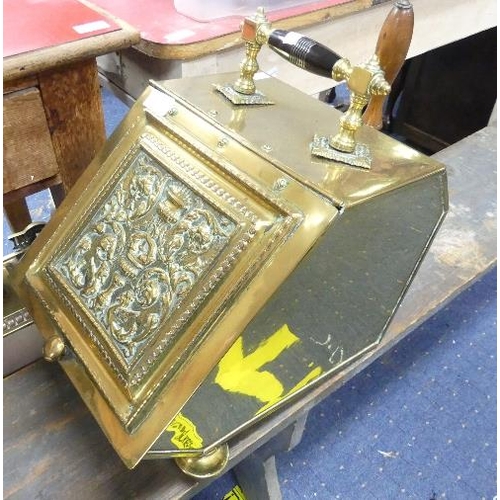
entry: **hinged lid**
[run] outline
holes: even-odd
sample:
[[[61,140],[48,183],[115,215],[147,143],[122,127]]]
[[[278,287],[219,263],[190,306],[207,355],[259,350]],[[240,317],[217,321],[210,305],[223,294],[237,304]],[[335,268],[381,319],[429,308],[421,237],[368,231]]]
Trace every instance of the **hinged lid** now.
[[[285,278],[293,270],[338,212],[333,203],[277,166],[269,156],[239,139],[237,135],[164,89],[149,87],[70,193],[16,270],[13,281],[46,339],[58,335],[66,345],[61,363],[116,450],[128,466],[133,468],[239,334]]]

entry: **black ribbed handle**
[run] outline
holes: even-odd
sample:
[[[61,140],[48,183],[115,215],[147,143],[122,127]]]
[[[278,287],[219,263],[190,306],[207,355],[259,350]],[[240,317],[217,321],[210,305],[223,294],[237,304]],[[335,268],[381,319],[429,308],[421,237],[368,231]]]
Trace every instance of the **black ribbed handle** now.
[[[307,37],[295,32],[283,30],[273,30],[269,36],[268,41],[269,47],[291,63],[314,74],[330,78],[332,77],[332,69],[334,65],[341,57],[337,54],[325,46]]]

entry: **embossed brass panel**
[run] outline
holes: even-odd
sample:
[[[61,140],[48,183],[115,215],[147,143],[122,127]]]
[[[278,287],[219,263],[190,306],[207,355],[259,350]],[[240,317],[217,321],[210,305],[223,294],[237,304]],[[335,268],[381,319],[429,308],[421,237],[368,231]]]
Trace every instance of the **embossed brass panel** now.
[[[152,83],[102,150],[16,268],[12,281],[47,341],[46,355],[62,365],[122,459],[131,468],[143,457],[175,456],[206,452],[206,456],[228,438],[365,353],[379,341],[411,281],[448,207],[445,166],[365,126],[358,131],[362,141],[370,145],[372,164],[370,171],[310,155],[309,145],[315,133],[330,134],[339,112],[270,77],[259,80],[259,87],[276,105],[242,107],[231,103],[213,87],[237,79],[237,73]],[[250,371],[244,363],[254,351],[259,362]],[[259,387],[259,379],[273,380],[273,386]],[[272,355],[261,355],[267,347],[274,349]],[[188,440],[182,432],[192,429]]]

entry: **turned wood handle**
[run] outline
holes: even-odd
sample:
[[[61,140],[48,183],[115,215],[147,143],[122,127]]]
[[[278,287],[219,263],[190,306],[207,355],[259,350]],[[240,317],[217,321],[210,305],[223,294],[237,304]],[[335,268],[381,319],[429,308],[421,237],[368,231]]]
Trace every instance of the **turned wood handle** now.
[[[414,17],[412,4],[407,0],[397,0],[385,21],[380,32],[376,47],[376,53],[379,58],[381,68],[384,70],[387,82],[392,85],[406,58],[409,48],[413,33]],[[375,128],[380,130],[382,127],[382,117],[383,107],[386,96],[373,96],[370,101],[364,113],[363,118],[364,123]]]

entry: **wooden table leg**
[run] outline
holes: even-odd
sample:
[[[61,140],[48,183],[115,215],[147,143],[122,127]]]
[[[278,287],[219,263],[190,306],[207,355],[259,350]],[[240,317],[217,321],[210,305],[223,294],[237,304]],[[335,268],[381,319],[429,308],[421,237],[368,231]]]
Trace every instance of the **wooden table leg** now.
[[[31,223],[31,218],[28,206],[27,205],[26,201],[24,198],[7,203],[4,203],[4,211],[8,221],[11,227],[13,232],[18,232],[24,229],[27,225]]]
[[[47,120],[58,169],[58,176],[62,184],[50,187],[55,206],[59,205],[63,198],[105,142],[105,129],[96,59],[89,59],[39,74],[38,79],[41,97]],[[4,203],[4,210],[14,233],[22,230],[32,221],[25,200],[21,197]]]
[[[39,74],[39,83],[42,100],[46,113],[59,172],[65,192],[71,188],[105,142],[105,128],[96,59],[90,59]]]
[[[61,203],[65,196],[65,193],[64,188],[62,184],[58,184],[56,185],[51,187],[50,190],[51,194],[55,207],[58,207]]]

